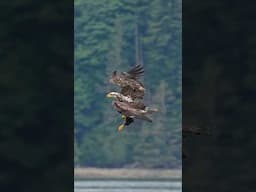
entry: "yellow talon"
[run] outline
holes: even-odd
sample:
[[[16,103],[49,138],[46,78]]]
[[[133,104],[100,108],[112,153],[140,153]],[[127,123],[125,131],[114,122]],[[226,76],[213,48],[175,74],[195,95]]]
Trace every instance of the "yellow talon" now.
[[[123,124],[122,124],[118,127],[118,131],[122,131],[124,129],[125,125]]]
[[[120,116],[123,118],[121,119],[126,119],[126,116],[124,115]]]

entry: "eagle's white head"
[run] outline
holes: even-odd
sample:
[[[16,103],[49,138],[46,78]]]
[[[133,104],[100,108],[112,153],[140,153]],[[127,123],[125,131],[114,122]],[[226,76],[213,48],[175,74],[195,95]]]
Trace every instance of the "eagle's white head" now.
[[[106,95],[108,98],[115,98],[121,101],[129,102],[133,102],[132,98],[131,98],[127,96],[122,95],[121,93],[115,92],[111,92]]]
[[[108,98],[118,98],[120,95],[120,93],[116,92],[111,92],[106,95]]]

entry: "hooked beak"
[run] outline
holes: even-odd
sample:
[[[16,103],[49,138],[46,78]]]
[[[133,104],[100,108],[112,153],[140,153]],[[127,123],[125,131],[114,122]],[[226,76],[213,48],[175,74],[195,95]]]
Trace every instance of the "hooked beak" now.
[[[109,92],[106,96],[106,97],[111,98],[112,98],[112,96]]]

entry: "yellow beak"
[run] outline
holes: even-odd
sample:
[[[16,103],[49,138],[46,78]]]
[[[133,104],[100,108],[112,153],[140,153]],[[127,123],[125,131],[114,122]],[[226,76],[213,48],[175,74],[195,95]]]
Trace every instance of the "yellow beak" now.
[[[112,95],[110,93],[106,95],[106,97],[111,98],[112,98]]]

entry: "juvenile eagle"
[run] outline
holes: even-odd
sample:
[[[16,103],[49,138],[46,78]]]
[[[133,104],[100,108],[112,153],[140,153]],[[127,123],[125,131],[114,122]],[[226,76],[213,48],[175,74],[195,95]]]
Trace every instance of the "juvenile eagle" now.
[[[141,65],[137,65],[127,72],[122,72],[118,73],[117,71],[113,71],[112,76],[110,80],[110,82],[117,85],[121,87],[121,91],[120,92],[122,95],[127,96],[133,99],[133,100],[137,98],[139,99],[143,99],[143,98],[145,91],[144,85],[138,80],[143,74],[144,73],[144,69]]]
[[[141,109],[147,111],[148,113],[157,112],[158,110],[159,109],[150,108],[146,106],[143,102],[139,101],[135,101],[133,100],[129,97],[125,96],[120,93],[116,92],[111,92],[107,94],[107,97],[110,98],[114,98],[120,102],[122,102],[127,103],[130,107],[138,109]],[[114,100],[112,104],[114,104],[115,101]]]
[[[152,122],[152,119],[147,116],[147,115],[149,112],[145,110],[145,107],[141,108],[141,105],[136,105],[136,103],[132,103],[135,105],[131,105],[131,103],[122,102],[118,101],[114,101],[113,104],[117,111],[124,115],[124,116],[132,118],[136,118],[148,121],[148,122]],[[139,102],[138,104],[140,104]]]
[[[126,121],[118,127],[119,132],[120,131],[125,127],[123,126],[127,126],[130,124],[134,121],[134,118],[141,119],[150,122],[152,122],[152,119],[146,115],[159,111],[156,109],[146,107],[144,103],[140,101],[136,101],[130,100],[130,98],[123,95],[119,93],[115,92],[111,92],[107,94],[107,97],[112,98],[114,98],[112,104],[117,111],[122,114],[122,118]]]
[[[146,115],[159,111],[156,109],[151,109],[145,106],[145,104],[139,100],[143,99],[145,92],[145,88],[143,84],[138,80],[144,73],[144,69],[142,65],[137,65],[127,72],[121,72],[113,71],[111,79],[109,81],[112,83],[117,85],[121,87],[120,93],[116,92],[111,92],[107,94],[107,97],[114,98],[113,105],[118,112],[122,114],[122,118],[125,120],[124,123],[119,126],[118,129],[120,131],[127,125],[131,124],[135,118],[144,120],[152,123],[152,119]]]

